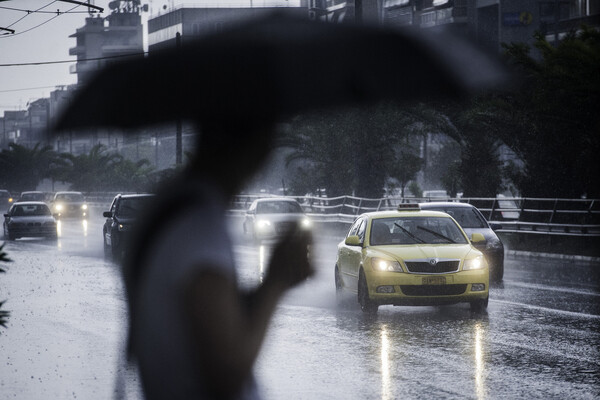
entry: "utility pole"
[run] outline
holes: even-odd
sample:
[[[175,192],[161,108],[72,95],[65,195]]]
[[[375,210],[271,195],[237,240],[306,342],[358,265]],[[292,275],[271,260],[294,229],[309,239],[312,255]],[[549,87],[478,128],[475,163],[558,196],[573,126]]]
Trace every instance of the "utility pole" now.
[[[182,154],[183,150],[182,141],[182,125],[181,118],[177,118],[176,127],[176,165],[182,165]],[[176,46],[179,51],[181,47],[181,35],[178,31],[176,34]],[[181,93],[178,93],[178,99],[181,99]],[[179,91],[179,85],[176,85],[177,90]]]

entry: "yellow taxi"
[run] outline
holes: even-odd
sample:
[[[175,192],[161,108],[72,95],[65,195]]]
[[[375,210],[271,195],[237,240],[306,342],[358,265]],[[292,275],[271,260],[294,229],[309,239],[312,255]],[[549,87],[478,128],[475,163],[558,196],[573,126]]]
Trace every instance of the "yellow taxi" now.
[[[442,212],[421,210],[418,204],[401,204],[397,210],[366,213],[358,217],[352,225],[345,239],[339,244],[334,274],[337,291],[347,290],[356,294],[361,308],[365,312],[375,313],[380,305],[441,305],[468,302],[472,310],[480,312],[487,308],[489,296],[489,268],[485,256],[472,244],[486,240],[480,233],[473,233],[470,238],[450,215]]]

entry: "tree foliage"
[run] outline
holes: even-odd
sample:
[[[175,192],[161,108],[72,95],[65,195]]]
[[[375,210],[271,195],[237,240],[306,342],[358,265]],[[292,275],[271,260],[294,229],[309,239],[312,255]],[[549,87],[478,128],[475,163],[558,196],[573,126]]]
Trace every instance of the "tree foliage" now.
[[[589,197],[600,197],[600,186],[597,179],[600,174],[600,163],[597,158],[600,148],[600,119],[597,110],[600,96],[600,32],[583,27],[580,33],[571,33],[555,47],[546,41],[543,35],[536,34],[535,47],[541,52],[541,59],[537,60],[530,55],[530,48],[521,44],[505,45],[507,56],[523,79],[520,89],[509,93],[496,93],[489,97],[490,122],[495,126],[495,133],[524,161],[525,167],[521,172],[512,171],[513,177],[522,195],[533,197],[578,197],[586,193]]]
[[[402,106],[391,103],[383,103],[367,108],[353,108],[348,110],[299,116],[292,121],[290,128],[280,144],[294,149],[287,160],[288,164],[301,160],[305,163],[296,168],[297,173],[292,183],[292,187],[301,187],[305,191],[307,184],[316,187],[326,187],[329,196],[352,194],[362,197],[378,198],[382,196],[386,178],[391,177],[401,180],[405,185],[419,170],[422,162],[419,157],[413,157],[415,149],[407,146],[407,137],[423,134],[427,131],[448,129],[448,121],[444,116],[432,109],[421,104],[410,106]]]
[[[52,177],[53,172],[62,162],[58,154],[53,150],[51,146],[42,146],[39,142],[32,149],[15,143],[10,143],[8,149],[5,149],[0,152],[0,183],[3,188],[9,188],[15,191],[20,191],[34,190],[41,180]]]
[[[5,327],[10,313],[9,311],[3,310],[1,309],[4,304],[4,300],[0,303],[0,326]],[[0,262],[3,263],[9,262],[11,261],[4,250],[4,244],[0,245]],[[6,271],[2,268],[0,268],[0,273],[4,273]]]
[[[68,153],[64,153],[59,156],[66,161],[57,171],[56,177],[60,180],[71,184],[71,189],[85,192],[100,191],[141,191],[148,187],[148,176],[152,170],[149,161],[144,159],[136,162],[127,159],[116,153],[109,153],[104,145],[98,144],[93,147],[88,154],[75,155]]]

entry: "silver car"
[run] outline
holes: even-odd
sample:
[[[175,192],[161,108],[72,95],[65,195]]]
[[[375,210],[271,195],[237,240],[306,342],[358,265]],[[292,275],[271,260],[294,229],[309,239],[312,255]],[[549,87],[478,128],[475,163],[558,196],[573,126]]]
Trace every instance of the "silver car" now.
[[[263,198],[255,200],[250,206],[246,213],[243,225],[244,234],[250,235],[255,242],[260,242],[263,240],[274,239],[288,232],[294,225],[299,224],[304,228],[310,228],[311,223],[298,202],[294,199],[282,197],[274,197],[270,198]]]
[[[52,239],[57,239],[57,223],[48,206],[43,202],[35,202],[15,202],[4,216],[4,235],[6,239],[13,240],[23,237],[46,237]]]

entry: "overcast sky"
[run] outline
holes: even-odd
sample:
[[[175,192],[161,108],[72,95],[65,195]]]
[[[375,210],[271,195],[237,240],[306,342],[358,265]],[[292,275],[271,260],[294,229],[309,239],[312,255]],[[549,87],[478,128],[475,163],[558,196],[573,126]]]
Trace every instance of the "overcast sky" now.
[[[4,66],[8,64],[17,64],[75,60],[75,56],[69,56],[69,49],[75,46],[75,39],[68,37],[85,24],[85,19],[88,15],[86,7],[78,7],[73,4],[49,0],[10,0],[0,2],[0,27],[13,29],[16,33],[4,35],[5,31],[0,31],[0,117],[7,110],[25,109],[29,101],[49,96],[50,92],[57,86],[76,83],[76,75],[68,73],[72,63],[47,64],[30,66]],[[142,4],[149,4],[150,11],[143,14],[144,25],[148,15],[156,15],[164,5],[186,5],[237,6],[241,4],[260,3],[265,0],[205,0],[199,1],[189,0],[185,1],[175,0],[142,0]],[[103,16],[110,14],[108,7],[109,0],[93,0],[93,4],[104,8]],[[53,13],[29,13],[12,9],[51,12]],[[56,15],[57,10],[65,12],[71,9],[71,13]],[[287,0],[272,0],[281,3],[287,3]]]

